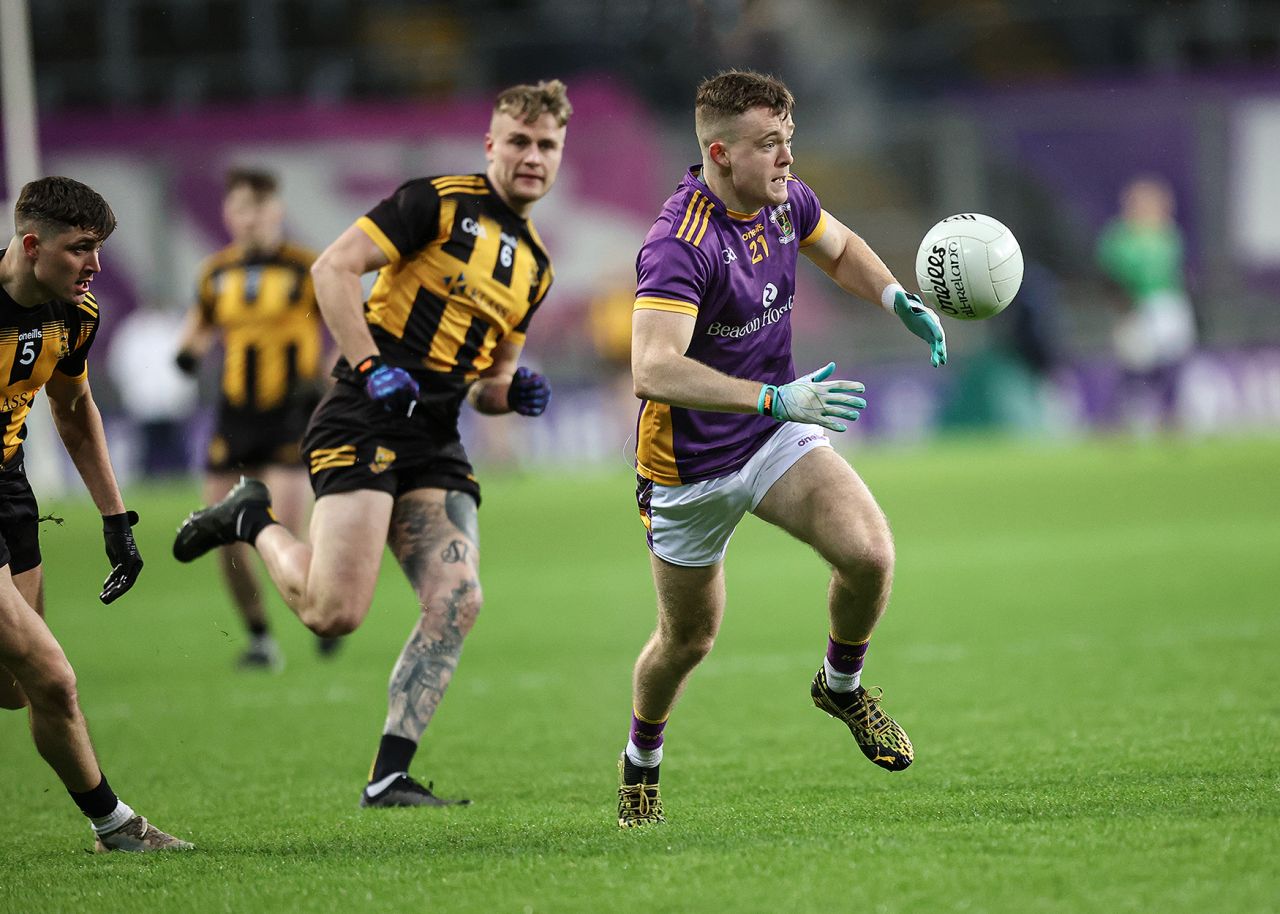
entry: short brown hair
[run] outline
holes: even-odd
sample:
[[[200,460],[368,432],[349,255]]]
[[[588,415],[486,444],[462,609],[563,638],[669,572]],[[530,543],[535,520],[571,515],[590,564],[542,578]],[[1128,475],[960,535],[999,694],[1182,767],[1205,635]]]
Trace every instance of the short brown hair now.
[[[554,116],[559,126],[566,126],[574,110],[567,96],[567,88],[563,82],[557,79],[540,81],[533,85],[523,84],[510,87],[502,91],[495,101],[494,112],[507,114],[530,125],[545,113]]]
[[[38,235],[74,227],[93,234],[101,241],[105,241],[116,228],[116,218],[110,206],[102,196],[85,184],[66,177],[50,176],[27,183],[22,189],[15,205],[15,229],[19,235],[33,232]]]
[[[275,174],[262,169],[243,167],[234,167],[227,171],[225,179],[225,193],[229,194],[238,187],[245,186],[259,199],[275,195],[279,188],[279,181]]]
[[[710,135],[723,130],[728,121],[754,108],[765,108],[775,114],[786,116],[794,109],[794,97],[784,83],[772,76],[748,70],[727,70],[707,79],[698,86],[695,99],[695,125],[699,141],[704,147],[719,137]]]

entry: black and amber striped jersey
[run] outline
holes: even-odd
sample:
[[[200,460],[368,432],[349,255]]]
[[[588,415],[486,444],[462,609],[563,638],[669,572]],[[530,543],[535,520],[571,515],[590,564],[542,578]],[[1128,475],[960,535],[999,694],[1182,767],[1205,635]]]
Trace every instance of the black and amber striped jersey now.
[[[221,330],[224,352],[221,387],[224,404],[240,410],[265,411],[283,405],[300,383],[313,381],[322,374],[322,323],[309,270],[316,256],[312,251],[287,242],[273,253],[248,255],[237,245],[228,246],[206,260],[201,270],[197,299],[203,322]]]
[[[356,222],[390,261],[379,273],[365,308],[366,318],[382,357],[390,364],[412,370],[431,389],[461,388],[492,364],[494,347],[503,339],[522,344],[534,312],[545,297],[554,277],[549,256],[532,223],[511,211],[482,174],[431,177],[409,181]]]
[[[15,456],[26,434],[25,421],[38,392],[56,371],[72,380],[87,377],[86,357],[98,328],[98,305],[91,293],[81,304],[54,300],[32,308],[22,307],[0,288],[0,378],[3,382],[0,422],[3,426],[3,462],[7,463]]]

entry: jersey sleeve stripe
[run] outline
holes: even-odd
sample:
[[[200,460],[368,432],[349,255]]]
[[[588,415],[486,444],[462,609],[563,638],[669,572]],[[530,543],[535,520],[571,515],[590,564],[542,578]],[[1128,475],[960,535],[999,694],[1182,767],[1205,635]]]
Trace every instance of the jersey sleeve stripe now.
[[[800,246],[805,247],[813,244],[820,240],[825,233],[827,226],[827,215],[824,209],[820,213],[820,217],[817,225],[810,234],[800,241]]]
[[[710,214],[714,208],[714,204],[707,200],[707,205],[703,213],[701,223],[696,235],[692,240],[692,244],[696,247],[699,245],[705,233],[710,221]]]
[[[696,207],[699,205],[701,194],[695,191],[691,198],[682,221],[676,233],[677,238],[682,238],[685,230]]]
[[[693,213],[693,217],[687,229],[677,234],[680,239],[696,245],[694,238],[700,227],[705,227],[705,221],[712,206],[709,200],[704,197],[699,200],[697,207]]]
[[[396,247],[385,234],[379,226],[366,216],[361,216],[355,224],[363,231],[388,258],[392,263],[400,260],[402,255]]]
[[[696,318],[698,314],[698,307],[693,304],[679,300],[648,296],[636,298],[633,310],[654,310],[685,314]]]
[[[451,175],[447,176],[442,176],[432,179],[430,183],[439,190],[447,186],[461,185],[478,186],[483,186],[485,183],[484,177],[479,175]]]

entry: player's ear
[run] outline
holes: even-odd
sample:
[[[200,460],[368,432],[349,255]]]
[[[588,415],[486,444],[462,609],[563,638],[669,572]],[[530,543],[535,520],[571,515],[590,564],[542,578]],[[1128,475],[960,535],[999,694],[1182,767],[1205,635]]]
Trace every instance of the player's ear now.
[[[40,243],[38,235],[34,233],[27,233],[22,236],[21,241],[23,252],[29,259],[33,260],[37,259]]]
[[[711,143],[708,149],[709,154],[713,162],[723,168],[729,168],[729,159],[726,144],[716,141]]]
[[[487,160],[492,161],[492,156],[494,144],[494,140],[491,132],[486,132],[484,139],[484,145],[486,157]]]

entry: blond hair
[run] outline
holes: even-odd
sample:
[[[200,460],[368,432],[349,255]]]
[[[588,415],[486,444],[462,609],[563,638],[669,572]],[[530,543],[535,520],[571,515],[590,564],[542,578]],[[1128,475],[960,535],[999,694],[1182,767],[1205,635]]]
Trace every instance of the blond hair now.
[[[560,126],[565,126],[574,110],[567,96],[567,89],[564,83],[557,79],[540,81],[535,85],[521,84],[507,88],[498,95],[493,112],[506,114],[527,124],[531,124],[544,114],[551,114]]]

